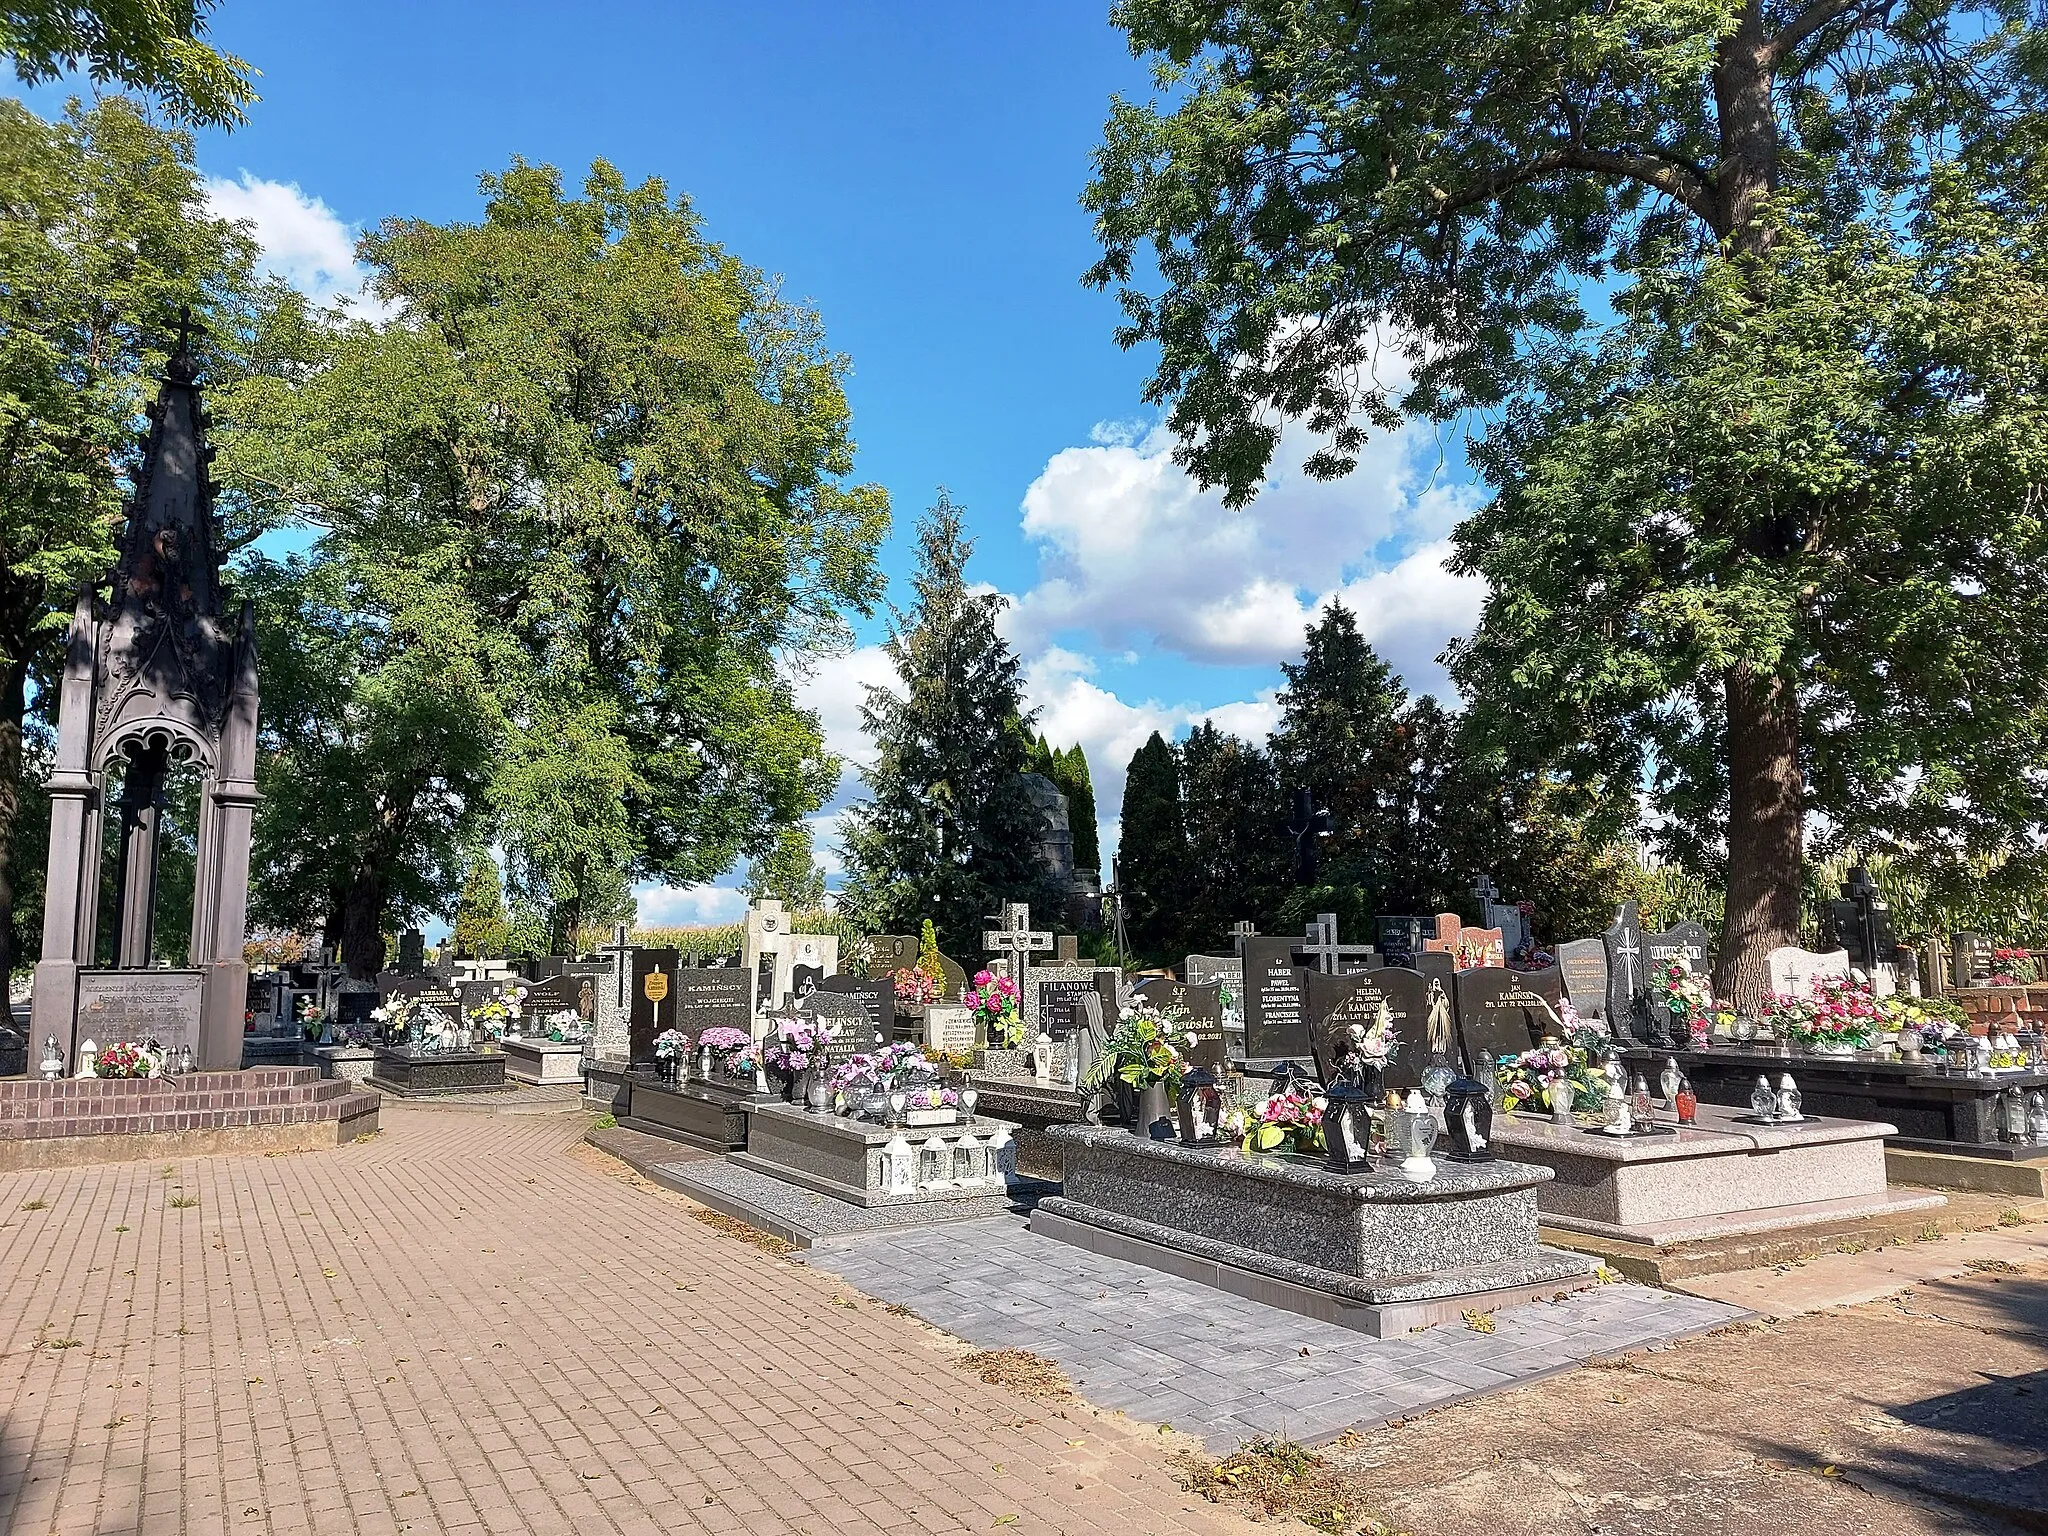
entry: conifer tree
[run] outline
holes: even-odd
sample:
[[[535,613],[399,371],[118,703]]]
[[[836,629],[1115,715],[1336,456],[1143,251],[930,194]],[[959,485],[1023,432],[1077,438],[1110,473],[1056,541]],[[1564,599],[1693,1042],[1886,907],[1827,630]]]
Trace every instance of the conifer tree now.
[[[1006,598],[969,591],[964,572],[973,545],[963,537],[961,511],[943,491],[920,521],[915,610],[897,622],[884,649],[898,672],[896,687],[870,686],[862,709],[863,725],[875,744],[874,762],[863,773],[870,798],[850,809],[844,847],[849,874],[841,903],[875,931],[908,932],[931,920],[943,947],[955,953],[976,953],[988,917],[1004,900],[1029,900],[1039,916],[1051,916],[1056,899],[1035,856],[1039,825],[1022,780],[1028,761],[1032,715],[1023,708],[1019,661],[995,627]]]
[[[1128,943],[1135,954],[1150,961],[1169,957],[1187,936],[1181,910],[1189,884],[1189,848],[1182,812],[1179,765],[1174,749],[1156,730],[1135,753],[1127,769],[1115,882],[1121,894]]]
[[[465,958],[500,956],[505,953],[510,936],[510,921],[504,902],[500,873],[495,857],[487,849],[473,856],[456,912],[451,935],[457,954]]]

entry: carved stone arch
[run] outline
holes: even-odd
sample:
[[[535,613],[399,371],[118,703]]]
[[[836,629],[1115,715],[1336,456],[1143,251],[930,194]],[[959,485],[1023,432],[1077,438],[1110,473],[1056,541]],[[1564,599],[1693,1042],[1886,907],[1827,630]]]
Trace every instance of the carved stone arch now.
[[[158,716],[127,720],[98,745],[92,770],[103,778],[121,757],[133,761],[146,753],[162,750],[172,764],[196,766],[204,778],[211,779],[215,772],[215,745],[186,723],[177,719]]]

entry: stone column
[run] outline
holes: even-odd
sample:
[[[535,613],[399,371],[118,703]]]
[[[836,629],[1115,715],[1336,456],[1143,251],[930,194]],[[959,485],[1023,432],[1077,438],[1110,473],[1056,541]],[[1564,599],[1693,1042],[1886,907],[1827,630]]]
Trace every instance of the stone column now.
[[[66,663],[60,692],[59,731],[56,758],[47,786],[51,801],[51,829],[47,856],[43,944],[33,990],[31,1054],[39,1060],[44,1041],[54,1035],[69,1067],[75,1068],[77,971],[95,960],[100,860],[100,777],[91,767],[96,620],[93,590],[89,583],[80,587],[67,643]]]

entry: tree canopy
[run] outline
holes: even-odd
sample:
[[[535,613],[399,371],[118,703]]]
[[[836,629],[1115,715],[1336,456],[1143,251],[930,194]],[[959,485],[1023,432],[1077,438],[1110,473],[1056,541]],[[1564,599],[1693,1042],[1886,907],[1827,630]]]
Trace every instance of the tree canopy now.
[[[217,0],[10,0],[0,7],[0,50],[11,57],[17,78],[25,85],[44,84],[81,69],[97,86],[125,87],[154,97],[177,119],[197,125],[233,128],[245,122],[245,108],[256,100],[251,66],[206,44],[207,19]]]

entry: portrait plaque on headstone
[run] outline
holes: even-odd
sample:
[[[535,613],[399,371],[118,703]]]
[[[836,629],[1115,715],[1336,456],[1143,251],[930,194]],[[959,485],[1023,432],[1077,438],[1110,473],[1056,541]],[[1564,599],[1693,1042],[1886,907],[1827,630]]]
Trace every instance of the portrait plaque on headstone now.
[[[1305,971],[1294,963],[1293,953],[1299,942],[1291,937],[1253,937],[1244,943],[1246,1051],[1247,1060],[1272,1063],[1287,1059],[1305,1063],[1313,1057],[1307,1011]]]
[[[799,1002],[817,988],[824,978],[823,967],[800,964],[792,966],[791,994],[793,1000]]]

